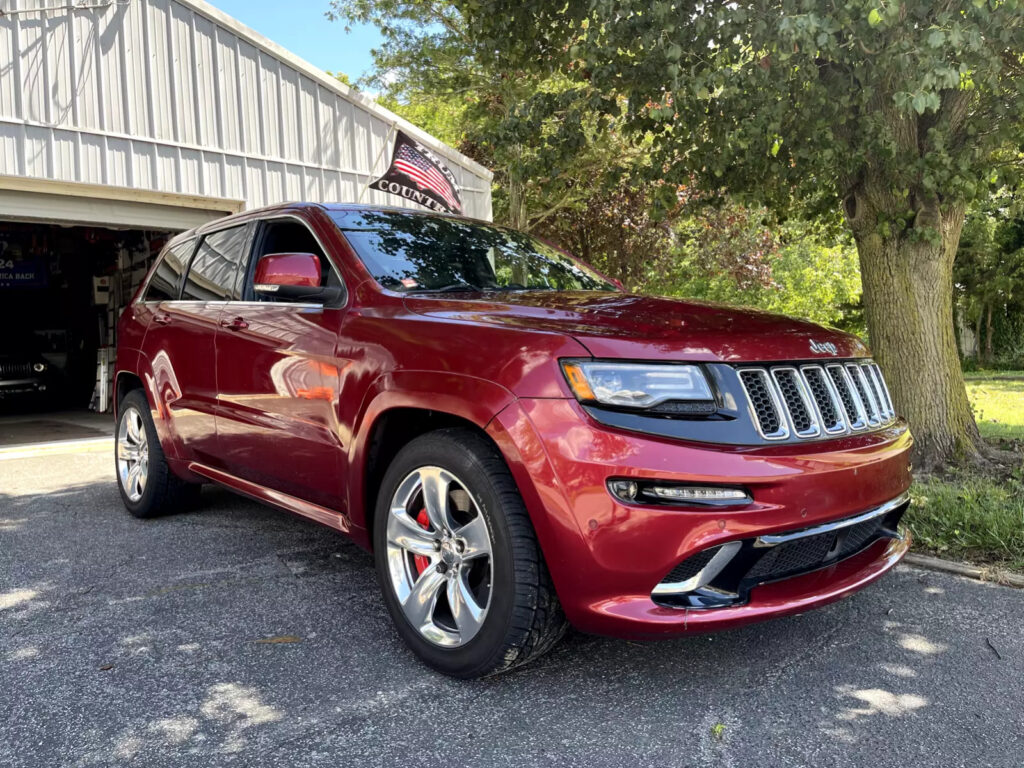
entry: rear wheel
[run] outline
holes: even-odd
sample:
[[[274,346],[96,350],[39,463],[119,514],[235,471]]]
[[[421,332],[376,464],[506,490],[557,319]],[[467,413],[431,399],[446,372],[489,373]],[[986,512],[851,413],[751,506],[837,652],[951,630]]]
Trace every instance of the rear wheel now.
[[[116,432],[116,450],[115,461],[119,488],[124,505],[134,517],[147,518],[188,509],[198,497],[200,486],[180,479],[170,470],[160,445],[148,402],[142,390],[133,390],[124,397],[120,406]]]
[[[502,457],[488,441],[470,430],[446,429],[424,435],[411,442],[396,457],[383,479],[375,516],[374,539],[377,572],[387,606],[400,635],[424,662],[448,675],[469,678],[499,673],[529,661],[549,649],[563,633],[566,625],[523,502]]]

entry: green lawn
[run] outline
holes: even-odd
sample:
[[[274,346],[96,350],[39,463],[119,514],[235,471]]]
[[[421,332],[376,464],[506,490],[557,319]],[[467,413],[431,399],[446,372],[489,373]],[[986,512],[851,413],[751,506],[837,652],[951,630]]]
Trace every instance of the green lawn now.
[[[914,536],[914,549],[953,559],[1001,567],[1024,572],[1024,474],[1019,469],[1015,475],[1001,480],[964,474],[942,479],[928,479],[917,482],[911,490],[912,506],[906,517]]]
[[[975,373],[965,375],[968,392],[982,435],[987,438],[1024,439],[1024,371]]]
[[[1006,451],[1009,466],[992,473],[982,474],[960,471],[945,477],[918,480],[912,489],[912,506],[906,518],[915,536],[915,549],[945,557],[1024,572],[1024,463],[1019,452]],[[982,435],[993,442],[1024,440],[1024,371],[1011,372],[979,372],[966,375],[968,391]],[[1003,442],[1001,447],[1013,449],[1014,445]]]

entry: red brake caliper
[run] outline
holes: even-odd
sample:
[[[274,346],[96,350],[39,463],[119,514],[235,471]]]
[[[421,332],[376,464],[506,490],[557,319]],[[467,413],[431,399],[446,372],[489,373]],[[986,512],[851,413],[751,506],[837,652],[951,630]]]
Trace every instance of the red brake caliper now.
[[[418,554],[414,556],[414,562],[418,575],[422,574],[430,565],[430,561],[427,556]],[[421,527],[426,530],[430,527],[429,518],[425,508],[418,513],[416,520]]]

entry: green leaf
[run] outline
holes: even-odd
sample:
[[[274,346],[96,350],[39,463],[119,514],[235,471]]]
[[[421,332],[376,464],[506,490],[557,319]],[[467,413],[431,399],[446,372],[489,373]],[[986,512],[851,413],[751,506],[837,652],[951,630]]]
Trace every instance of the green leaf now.
[[[879,25],[884,20],[879,10],[877,9],[872,9],[868,15],[868,22],[870,26],[874,27]]]

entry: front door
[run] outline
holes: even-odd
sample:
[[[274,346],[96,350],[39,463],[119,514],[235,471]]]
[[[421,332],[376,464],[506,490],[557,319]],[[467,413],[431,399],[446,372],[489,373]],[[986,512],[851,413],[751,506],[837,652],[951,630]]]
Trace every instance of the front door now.
[[[337,418],[341,373],[336,355],[337,336],[345,313],[344,309],[255,298],[251,288],[255,262],[268,253],[300,252],[315,253],[321,258],[324,285],[340,285],[342,280],[310,228],[297,218],[284,218],[262,222],[241,290],[243,301],[227,305],[217,337],[218,418],[218,450],[228,471],[249,481],[340,512],[340,501],[343,446]]]

